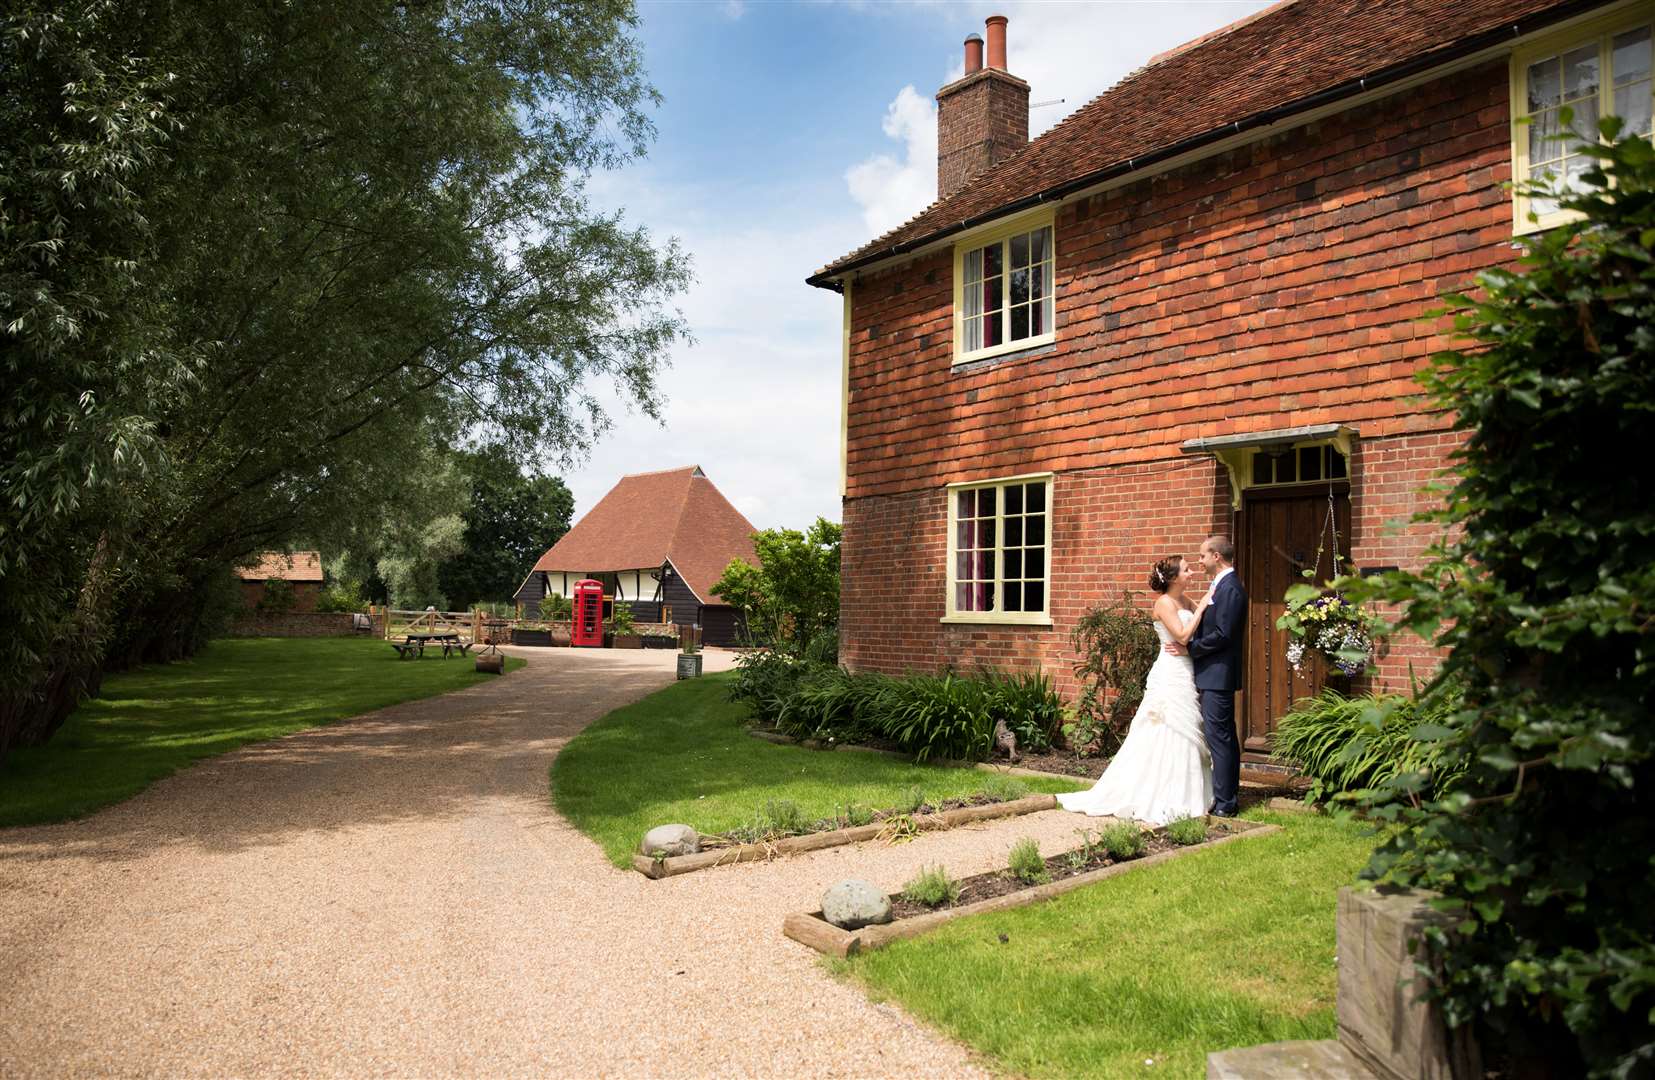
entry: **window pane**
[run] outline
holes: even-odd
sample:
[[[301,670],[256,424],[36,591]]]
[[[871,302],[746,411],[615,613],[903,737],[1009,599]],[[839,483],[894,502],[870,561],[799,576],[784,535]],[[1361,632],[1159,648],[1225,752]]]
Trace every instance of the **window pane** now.
[[[1022,340],[1029,337],[1029,308],[1026,304],[1011,309],[1010,318],[1010,329],[1009,340],[1014,341]]]
[[[975,606],[972,610],[985,611],[994,610],[994,587],[991,581],[975,585],[974,596]]]
[[[1617,87],[1614,92],[1614,111],[1624,122],[1622,137],[1633,135],[1648,136],[1651,132],[1651,119],[1652,101],[1650,80],[1646,80]]]
[[[1026,550],[1024,562],[1024,576],[1033,579],[1043,579],[1045,574],[1045,552],[1043,548],[1031,548]]]
[[[973,556],[969,551],[961,551],[956,554],[955,577],[956,581],[966,581],[970,579]]]
[[[978,516],[992,517],[995,513],[996,503],[996,489],[991,487],[976,490]]]
[[[1253,458],[1252,483],[1262,485],[1271,483],[1271,460],[1268,455],[1260,451],[1254,451]]]
[[[995,312],[1002,306],[1002,297],[1003,277],[998,274],[989,278],[982,284],[981,289],[982,310],[986,312]]]
[[[1552,57],[1529,65],[1527,79],[1528,87],[1528,111],[1533,111],[1555,105],[1561,100],[1560,87],[1561,82],[1558,58]]]
[[[999,345],[1003,342],[1002,328],[1003,324],[1003,316],[998,310],[993,313],[985,316],[983,322],[982,347],[986,348]]]
[[[1030,234],[1032,255],[1032,261],[1037,263],[1045,261],[1051,258],[1050,241],[1051,228],[1047,227],[1037,230]]]
[[[1044,585],[1040,582],[1027,582],[1024,587],[1024,603],[1022,611],[1037,612],[1044,610]]]
[[[991,519],[983,519],[978,524],[978,546],[987,549],[992,549],[995,545],[995,538],[996,522]]]
[[[1617,36],[1613,39],[1611,69],[1615,84],[1620,85],[1649,75],[1651,68],[1651,32],[1649,27],[1643,27]]]
[[[1011,239],[1011,266],[1015,268],[1028,267],[1030,260],[1029,239],[1027,234],[1018,234]]]
[[[968,583],[961,582],[955,586],[955,609],[961,611],[975,610],[973,606],[974,588]]]
[[[1030,284],[1029,271],[1025,269],[1014,269],[1010,276],[1010,303],[1015,304],[1026,304],[1030,298]]]
[[[1590,142],[1598,141],[1599,133],[1597,124],[1599,116],[1599,102],[1595,96],[1575,103],[1572,109],[1572,118],[1568,129],[1580,140]],[[1560,144],[1566,151],[1574,149],[1575,145],[1571,140],[1565,139]]]
[[[1026,512],[1033,513],[1043,512],[1045,507],[1046,484],[1042,482],[1025,484],[1026,504]]]
[[[1015,579],[1023,577],[1023,554],[1020,549],[1008,548],[1004,554],[1004,562],[1003,577],[1009,579]]]
[[[1002,271],[1003,249],[1001,244],[997,243],[981,249],[984,257],[985,276],[990,277],[999,275]]]
[[[1346,470],[1346,461],[1344,455],[1334,448],[1329,454],[1329,478],[1343,478],[1347,475]]]
[[[1039,336],[1047,332],[1047,325],[1043,318],[1045,303],[1037,300],[1030,308],[1030,337]]]
[[[1563,54],[1564,100],[1593,96],[1597,94],[1599,83],[1599,45],[1595,42]]]
[[[1535,114],[1528,121],[1528,157],[1533,175],[1533,166],[1558,158],[1565,152],[1563,141],[1557,137],[1563,133],[1559,112],[1554,109]]]
[[[1023,490],[1022,485],[1014,485],[1005,487],[1004,511],[1008,516],[1023,513]]]
[[[965,551],[975,547],[976,529],[975,521],[964,520],[957,523],[957,533],[956,546],[957,550]]]
[[[968,283],[980,281],[982,277],[983,251],[979,249],[967,253],[964,260],[964,269],[963,280]]]
[[[968,318],[964,323],[964,331],[963,352],[971,352],[982,348],[982,322],[980,318]]]
[[[976,505],[976,491],[963,490],[956,493],[956,513],[959,518],[968,518],[974,516],[973,512]]]
[[[1044,544],[1044,515],[1030,515],[1024,519],[1025,523],[1025,532],[1024,543],[1030,545]]]
[[[1046,287],[1048,268],[1042,265],[1036,265],[1029,270],[1029,295],[1034,298],[1042,298],[1046,292]]]
[[[1567,158],[1563,164],[1563,177],[1562,182],[1559,186],[1561,190],[1577,192],[1585,191],[1587,186],[1583,178],[1585,173],[1595,166],[1595,159],[1581,156]]]
[[[1014,581],[1009,581],[1004,583],[1002,588],[1003,610],[1008,611],[1022,611],[1022,583]]]
[[[1042,333],[1055,331],[1055,325],[1053,315],[1054,298],[1048,293],[1040,303],[1042,314],[1041,323]]]
[[[1306,447],[1299,450],[1299,468],[1301,481],[1321,480],[1323,447]]]
[[[1015,517],[1008,517],[1004,523],[1004,543],[1006,547],[1020,546],[1023,542],[1023,522],[1021,518]],[[1008,515],[1010,511],[1011,491],[1007,491]]]

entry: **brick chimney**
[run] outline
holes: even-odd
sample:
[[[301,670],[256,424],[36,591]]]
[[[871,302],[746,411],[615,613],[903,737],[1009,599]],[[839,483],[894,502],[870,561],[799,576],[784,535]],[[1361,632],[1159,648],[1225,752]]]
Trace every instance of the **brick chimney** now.
[[[985,66],[983,39],[974,33],[965,39],[965,75],[940,90],[935,97],[938,103],[938,198],[946,198],[979,174],[1023,147],[1028,142],[1029,114],[1029,84],[1006,72],[1006,16],[996,15],[986,19],[987,53]]]

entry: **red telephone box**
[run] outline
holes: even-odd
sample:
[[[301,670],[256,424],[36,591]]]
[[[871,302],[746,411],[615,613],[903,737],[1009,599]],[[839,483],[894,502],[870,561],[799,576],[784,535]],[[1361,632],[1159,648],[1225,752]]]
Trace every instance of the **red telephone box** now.
[[[573,622],[571,640],[573,646],[602,647],[604,630],[602,617],[603,587],[601,582],[591,579],[582,579],[575,584],[573,590]]]

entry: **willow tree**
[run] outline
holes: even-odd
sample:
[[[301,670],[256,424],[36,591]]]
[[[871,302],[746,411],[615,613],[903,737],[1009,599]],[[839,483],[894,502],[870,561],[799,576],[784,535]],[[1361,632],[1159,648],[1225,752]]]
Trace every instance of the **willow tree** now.
[[[620,0],[574,2],[276,5],[78,1],[22,4],[0,21],[0,298],[8,397],[1,415],[0,595],[14,619],[0,656],[0,747],[48,736],[105,663],[182,656],[200,643],[216,581],[247,554],[372,514],[418,480],[425,449],[479,437],[541,459],[563,459],[608,427],[600,402],[610,387],[658,413],[657,370],[685,326],[670,302],[689,280],[682,252],[588,203],[586,177],[642,154],[652,134],[632,8]]]

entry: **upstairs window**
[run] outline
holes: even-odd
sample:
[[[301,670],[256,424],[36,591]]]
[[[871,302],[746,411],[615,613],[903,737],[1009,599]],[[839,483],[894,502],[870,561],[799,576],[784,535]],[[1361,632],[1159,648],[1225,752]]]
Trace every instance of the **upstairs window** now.
[[[1012,226],[964,241],[956,248],[955,363],[984,358],[1053,341],[1054,296],[1053,275],[1055,262],[1053,216],[1049,213],[1031,221],[1027,217]]]
[[[1545,180],[1562,189],[1575,190],[1595,159],[1579,152],[1579,140],[1598,141],[1598,119],[1611,114],[1623,119],[1622,137],[1651,137],[1655,98],[1652,94],[1652,24],[1648,19],[1628,24],[1597,24],[1595,28],[1520,51],[1513,57],[1514,179]],[[1518,193],[1515,202],[1516,230],[1521,233],[1550,227],[1568,220],[1571,215],[1559,208],[1556,198],[1530,198]],[[1566,108],[1573,116],[1565,127],[1562,114]]]
[[[968,622],[1049,623],[1051,476],[1045,475],[952,486],[948,489],[949,507],[948,597],[945,621]]]

